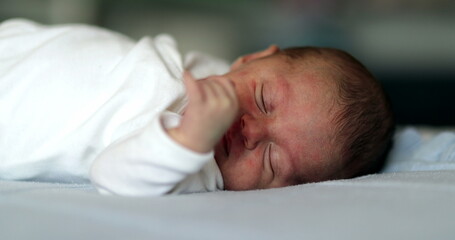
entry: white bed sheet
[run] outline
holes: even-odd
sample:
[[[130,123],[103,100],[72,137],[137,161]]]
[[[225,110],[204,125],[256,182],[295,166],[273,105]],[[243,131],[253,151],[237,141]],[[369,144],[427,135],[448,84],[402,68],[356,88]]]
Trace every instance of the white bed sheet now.
[[[393,149],[384,173],[351,179],[300,185],[285,188],[242,192],[222,192],[149,198],[134,198],[99,195],[91,185],[0,181],[0,240],[45,239],[110,239],[284,239],[401,239],[455,239],[455,172],[453,159],[448,158],[455,150],[455,139],[452,135],[439,145],[441,129],[427,128],[401,128],[396,135],[397,144]],[[421,150],[436,145],[437,147],[423,158]],[[449,170],[438,170],[442,166],[448,166]]]
[[[377,174],[349,180],[333,181],[276,189],[241,192],[216,192],[212,193],[150,198],[132,198],[99,195],[88,185],[55,184],[24,182],[0,182],[0,239],[201,239],[452,239],[455,235],[455,171],[430,171]]]

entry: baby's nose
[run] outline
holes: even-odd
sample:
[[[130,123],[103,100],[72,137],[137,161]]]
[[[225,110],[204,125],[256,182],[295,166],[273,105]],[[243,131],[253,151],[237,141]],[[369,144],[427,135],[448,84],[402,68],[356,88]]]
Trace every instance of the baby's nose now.
[[[240,126],[241,124],[241,131],[244,138],[244,144],[247,149],[251,150],[255,148],[264,136],[265,134],[265,130],[262,125],[262,124],[257,121],[254,120],[251,116],[245,115],[241,118]]]

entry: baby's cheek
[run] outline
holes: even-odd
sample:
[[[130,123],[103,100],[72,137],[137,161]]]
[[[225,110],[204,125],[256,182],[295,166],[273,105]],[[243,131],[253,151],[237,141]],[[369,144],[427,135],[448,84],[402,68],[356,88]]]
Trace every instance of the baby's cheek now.
[[[247,168],[251,171],[249,172],[254,171],[260,168],[261,166],[260,162],[261,164],[260,158],[261,160],[261,155],[257,152],[259,151],[255,151],[249,158],[246,162]]]
[[[248,169],[251,169],[255,167],[256,165],[255,161],[251,160],[249,160],[248,162],[247,160],[247,165]]]

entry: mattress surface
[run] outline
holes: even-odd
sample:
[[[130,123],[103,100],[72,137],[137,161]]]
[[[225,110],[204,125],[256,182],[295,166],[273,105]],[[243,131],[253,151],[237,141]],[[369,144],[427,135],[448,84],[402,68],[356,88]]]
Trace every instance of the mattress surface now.
[[[278,189],[232,192],[228,191],[198,194],[149,198],[134,198],[100,195],[89,185],[0,181],[0,240],[13,239],[453,239],[455,216],[455,170],[448,171],[426,171],[376,174],[348,180],[341,180],[301,185]]]

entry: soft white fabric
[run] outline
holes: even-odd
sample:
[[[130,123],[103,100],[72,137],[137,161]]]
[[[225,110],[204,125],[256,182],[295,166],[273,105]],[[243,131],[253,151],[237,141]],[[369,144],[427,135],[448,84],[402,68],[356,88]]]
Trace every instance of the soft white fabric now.
[[[93,182],[103,192],[131,195],[154,195],[168,193],[211,191],[222,188],[222,178],[211,153],[200,154],[184,148],[167,137],[163,126],[175,126],[180,120],[179,113],[185,105],[185,93],[181,77],[184,66],[175,42],[170,36],[161,35],[153,39],[146,36],[136,43],[124,36],[104,29],[82,25],[43,26],[27,20],[11,20],[0,24],[0,179],[12,179],[69,182],[87,182],[90,167],[98,156],[91,174]],[[209,62],[209,57],[191,53],[185,61],[195,69],[195,75],[220,73],[228,69],[227,64],[215,60],[209,69],[199,65]]]
[[[407,127],[399,129],[394,137],[394,146],[391,151],[388,158],[383,172],[421,171],[438,170],[455,170],[455,129],[446,128],[442,130],[437,128],[423,127]]]
[[[355,179],[332,181],[274,189],[237,192],[222,191],[200,194],[191,194],[175,196],[126,198],[114,196],[107,197],[94,193],[92,189],[84,185],[0,181],[0,240],[71,240],[130,239],[139,240],[162,239],[185,239],[212,240],[253,239],[270,240],[283,239],[316,240],[320,239],[353,240],[401,240],[405,239],[420,240],[452,240],[455,235],[455,170],[447,171],[408,172],[371,175]]]

